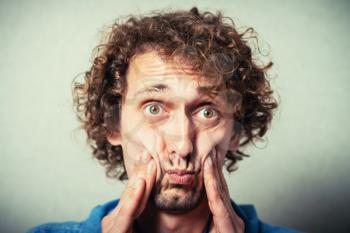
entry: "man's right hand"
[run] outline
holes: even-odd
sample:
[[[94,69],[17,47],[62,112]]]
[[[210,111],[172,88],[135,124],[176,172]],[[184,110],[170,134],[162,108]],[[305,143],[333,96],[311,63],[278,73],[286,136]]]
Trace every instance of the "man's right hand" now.
[[[132,177],[129,177],[129,180],[117,206],[109,215],[105,216],[102,220],[102,233],[133,233],[133,224],[136,218],[141,214],[145,207],[147,203],[153,186],[156,179],[156,166],[155,162],[149,153],[144,152],[135,166],[132,173]]]

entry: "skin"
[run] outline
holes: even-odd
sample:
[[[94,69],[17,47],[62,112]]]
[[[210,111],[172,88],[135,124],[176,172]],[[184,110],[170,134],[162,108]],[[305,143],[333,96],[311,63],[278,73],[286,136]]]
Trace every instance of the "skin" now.
[[[155,51],[149,51],[143,54],[135,56],[130,62],[127,77],[127,89],[122,102],[120,132],[116,132],[106,137],[111,144],[122,146],[125,166],[129,179],[118,206],[102,220],[102,229],[103,233],[112,232],[136,232],[133,227],[135,222],[143,232],[202,232],[211,212],[213,219],[210,229],[210,233],[217,232],[244,232],[244,224],[241,218],[236,214],[231,206],[229,192],[222,171],[225,155],[228,149],[234,151],[238,149],[239,139],[233,131],[233,123],[232,112],[234,108],[226,100],[225,95],[218,95],[212,98],[200,91],[198,79],[202,78],[191,67],[163,60]],[[188,184],[177,186],[172,185],[168,171],[172,169],[190,171],[194,173],[194,180]],[[206,86],[210,84],[201,79],[200,86]]]

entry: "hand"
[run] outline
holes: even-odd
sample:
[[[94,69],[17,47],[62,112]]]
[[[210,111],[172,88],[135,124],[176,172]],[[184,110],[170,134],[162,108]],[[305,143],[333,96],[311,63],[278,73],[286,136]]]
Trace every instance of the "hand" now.
[[[244,233],[244,223],[242,219],[236,214],[231,204],[228,187],[223,175],[221,166],[219,166],[217,152],[215,148],[212,153],[206,159],[204,163],[204,182],[205,186],[210,210],[213,216],[213,224],[211,228],[210,233]]]
[[[133,176],[129,178],[129,180],[117,206],[111,213],[103,218],[102,223],[102,233],[130,233],[134,232],[133,227],[134,220],[141,214],[144,209],[146,205],[153,186],[156,178],[156,165],[151,156],[145,151],[135,166],[133,172]]]

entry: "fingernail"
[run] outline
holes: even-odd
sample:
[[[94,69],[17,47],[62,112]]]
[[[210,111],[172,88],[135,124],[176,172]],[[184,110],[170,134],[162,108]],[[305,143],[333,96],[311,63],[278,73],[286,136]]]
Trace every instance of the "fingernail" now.
[[[151,160],[148,165],[147,170],[147,174],[151,174],[154,168],[154,162],[155,161]]]
[[[210,157],[208,157],[205,164],[205,169],[209,169],[210,167],[211,165],[212,167],[212,161]]]
[[[133,186],[136,190],[139,186],[140,188],[141,182],[142,182],[140,178],[139,178],[136,180],[135,181],[133,185]]]

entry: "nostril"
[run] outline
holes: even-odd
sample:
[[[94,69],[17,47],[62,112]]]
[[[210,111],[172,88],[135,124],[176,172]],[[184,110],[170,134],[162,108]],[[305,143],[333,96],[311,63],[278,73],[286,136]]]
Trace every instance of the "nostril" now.
[[[188,154],[187,154],[185,158],[186,162],[186,166],[187,165],[190,163],[191,159],[191,157],[192,157],[190,153]]]

